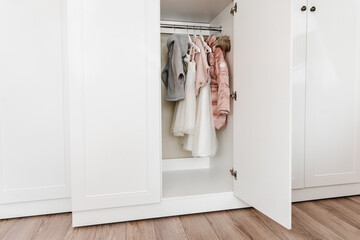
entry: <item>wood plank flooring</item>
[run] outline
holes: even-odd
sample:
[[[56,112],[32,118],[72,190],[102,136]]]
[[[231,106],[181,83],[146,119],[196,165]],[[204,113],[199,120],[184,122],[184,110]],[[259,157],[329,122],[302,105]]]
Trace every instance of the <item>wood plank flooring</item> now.
[[[76,228],[71,228],[71,214],[62,214],[13,219],[0,221],[0,240],[134,240],[138,239],[151,240],[228,240],[259,239],[270,240],[285,239],[289,240],[312,239],[334,240],[339,239],[360,240],[360,195],[351,197],[298,203],[293,204],[293,229],[289,231],[254,209],[243,209],[173,217],[104,225]]]

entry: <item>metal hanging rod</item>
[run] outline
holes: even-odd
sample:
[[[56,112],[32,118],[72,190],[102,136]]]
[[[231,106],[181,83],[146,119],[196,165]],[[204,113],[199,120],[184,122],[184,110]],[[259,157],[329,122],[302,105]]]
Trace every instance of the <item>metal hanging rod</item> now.
[[[162,28],[175,29],[195,30],[201,30],[215,32],[220,32],[222,31],[222,27],[221,26],[217,27],[209,26],[191,25],[187,25],[169,24],[160,24],[161,29]]]

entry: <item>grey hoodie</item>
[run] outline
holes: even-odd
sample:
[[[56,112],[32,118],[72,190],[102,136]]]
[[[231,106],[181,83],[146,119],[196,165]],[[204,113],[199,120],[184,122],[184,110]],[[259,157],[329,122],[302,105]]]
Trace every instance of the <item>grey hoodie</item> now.
[[[174,34],[167,40],[168,56],[168,61],[165,67],[162,72],[162,79],[164,83],[167,88],[167,94],[164,100],[171,101],[177,101],[181,100],[185,98],[185,75],[184,64],[183,59],[186,54],[188,50],[188,35],[180,34]]]

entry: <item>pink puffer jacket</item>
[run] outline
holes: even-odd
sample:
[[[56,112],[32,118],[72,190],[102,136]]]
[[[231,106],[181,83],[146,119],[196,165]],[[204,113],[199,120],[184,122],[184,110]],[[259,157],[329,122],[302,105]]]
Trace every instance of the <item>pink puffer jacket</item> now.
[[[212,53],[208,53],[208,60],[210,67],[211,86],[212,102],[214,121],[216,129],[220,129],[226,127],[226,122],[227,116],[230,111],[230,98],[229,75],[229,71],[228,66],[225,59],[225,54],[230,48],[230,41],[228,37],[219,37],[225,39],[220,39],[216,42],[216,36],[212,35],[207,40],[208,45],[212,48]]]

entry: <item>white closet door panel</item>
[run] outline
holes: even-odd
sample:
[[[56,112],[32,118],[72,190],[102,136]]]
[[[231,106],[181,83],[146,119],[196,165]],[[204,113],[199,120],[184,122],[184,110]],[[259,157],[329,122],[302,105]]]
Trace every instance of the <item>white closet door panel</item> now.
[[[292,45],[291,26],[292,5],[291,1],[285,0],[244,0],[237,2],[239,11],[235,14],[234,59],[234,88],[237,92],[239,98],[234,104],[234,166],[237,171],[237,179],[234,184],[235,195],[287,228],[291,228],[291,117],[292,113],[291,100]]]
[[[302,11],[302,7],[307,7],[307,0],[298,0],[294,1],[292,22],[293,26],[293,55],[292,78],[293,95],[292,100],[293,100],[292,107],[293,107],[292,114],[293,133],[292,136],[292,189],[304,188],[305,148],[305,90],[306,68],[306,48],[307,26],[307,11]]]
[[[66,91],[66,76],[64,60],[66,59],[64,13],[62,0],[19,0],[15,1],[0,1],[0,152],[0,203],[8,203],[70,197],[68,149],[65,141],[67,135],[65,131],[67,124],[64,111]]]
[[[310,0],[309,7],[315,6],[317,11],[308,13],[308,41],[306,91],[307,97],[306,110],[306,187],[360,182],[360,110],[360,78],[359,74],[360,62],[360,2],[356,0],[349,0],[345,3],[333,0]]]
[[[70,91],[72,182],[72,192],[73,210],[75,211],[160,202],[160,162],[161,158],[160,145],[160,79],[159,0],[128,1],[125,5],[122,1],[110,0],[91,0],[87,1],[75,0],[68,3],[70,33]]]

